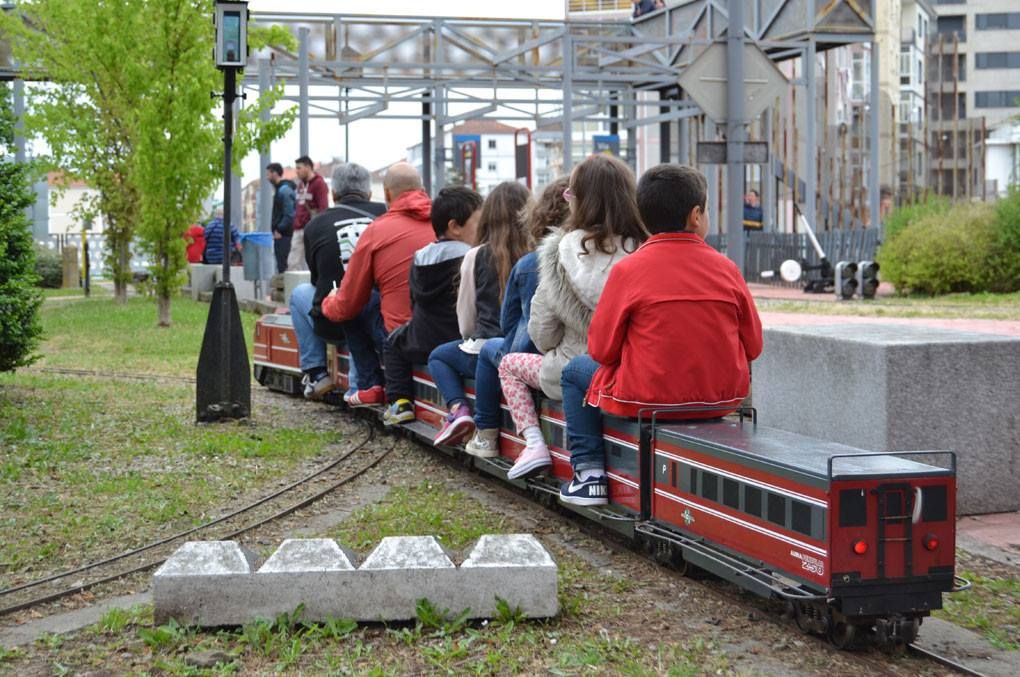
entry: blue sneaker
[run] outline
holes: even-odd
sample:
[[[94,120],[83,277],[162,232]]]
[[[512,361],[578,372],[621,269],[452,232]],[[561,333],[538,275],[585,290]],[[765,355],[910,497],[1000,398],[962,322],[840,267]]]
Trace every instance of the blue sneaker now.
[[[571,481],[562,483],[560,489],[560,500],[564,503],[582,506],[590,506],[607,505],[609,494],[607,477],[603,475],[592,477],[585,481],[581,481],[576,473]]]

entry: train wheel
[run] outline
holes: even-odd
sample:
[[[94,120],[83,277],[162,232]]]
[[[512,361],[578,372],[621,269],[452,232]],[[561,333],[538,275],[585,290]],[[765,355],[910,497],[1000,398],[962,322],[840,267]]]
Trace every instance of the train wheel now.
[[[856,626],[848,623],[835,621],[830,624],[828,635],[829,641],[837,648],[841,650],[848,650],[854,645],[856,637]]]
[[[802,604],[796,604],[794,617],[798,628],[805,634],[812,634],[815,625],[810,614],[809,608]]]

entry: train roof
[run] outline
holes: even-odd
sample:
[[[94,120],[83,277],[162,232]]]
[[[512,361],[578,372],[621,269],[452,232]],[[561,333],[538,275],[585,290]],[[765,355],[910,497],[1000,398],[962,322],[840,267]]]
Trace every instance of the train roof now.
[[[657,427],[657,436],[663,440],[714,456],[718,456],[776,474],[814,480],[811,484],[824,485],[831,479],[863,479],[953,475],[955,470],[924,462],[906,456],[872,452],[863,449],[751,423],[725,419],[721,421],[671,424]],[[927,458],[933,462],[949,462],[950,453],[943,451]],[[916,454],[933,452],[891,452]]]

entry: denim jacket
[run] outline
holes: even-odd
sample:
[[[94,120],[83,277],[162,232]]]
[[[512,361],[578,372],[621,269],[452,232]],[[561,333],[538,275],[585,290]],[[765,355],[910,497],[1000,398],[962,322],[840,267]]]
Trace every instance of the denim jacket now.
[[[507,283],[501,308],[500,325],[505,339],[499,357],[509,353],[538,353],[528,333],[528,322],[530,317],[531,301],[538,284],[538,259],[536,251],[523,256],[513,267]]]

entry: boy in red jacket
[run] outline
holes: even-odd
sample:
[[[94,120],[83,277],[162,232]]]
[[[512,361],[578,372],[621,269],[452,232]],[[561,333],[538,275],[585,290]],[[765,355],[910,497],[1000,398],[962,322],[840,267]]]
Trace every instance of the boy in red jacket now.
[[[689,407],[691,411],[672,415],[676,418],[717,418],[735,410],[749,392],[749,364],[762,350],[762,327],[751,295],[737,266],[703,242],[708,229],[706,179],[696,168],[663,163],[645,172],[637,186],[637,199],[641,216],[652,237],[612,269],[593,316],[588,335],[588,354],[571,359],[562,374],[563,401],[574,479],[561,486],[561,501],[577,505],[601,505],[609,502],[602,431],[602,411],[618,416],[637,417],[640,411],[661,408]]]

